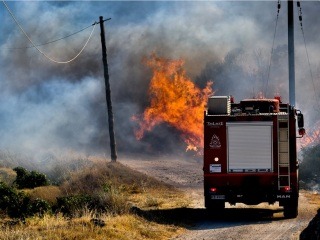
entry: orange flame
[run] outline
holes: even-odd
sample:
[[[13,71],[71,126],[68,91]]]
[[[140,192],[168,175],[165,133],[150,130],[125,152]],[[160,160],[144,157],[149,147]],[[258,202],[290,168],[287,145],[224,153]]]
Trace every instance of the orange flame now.
[[[139,128],[135,132],[136,138],[140,140],[146,131],[151,131],[157,124],[166,123],[174,127],[181,132],[181,136],[187,145],[187,150],[191,150],[198,151],[203,148],[203,118],[205,106],[209,95],[213,94],[211,87],[213,82],[208,82],[205,88],[201,90],[188,78],[184,69],[184,61],[180,59],[178,60],[173,60],[157,57],[154,53],[148,58],[144,59],[145,64],[152,69],[153,73],[150,84],[148,93],[150,97],[150,106],[146,108],[142,116],[133,116],[132,120],[139,122]]]
[[[313,128],[308,131],[304,137],[300,139],[300,146],[298,147],[302,148],[312,146],[318,144],[320,144],[320,121],[319,121],[315,123]]]

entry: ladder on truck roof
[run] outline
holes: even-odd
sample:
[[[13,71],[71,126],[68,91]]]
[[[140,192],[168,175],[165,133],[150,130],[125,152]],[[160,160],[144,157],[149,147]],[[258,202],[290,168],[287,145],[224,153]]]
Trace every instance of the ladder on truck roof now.
[[[283,189],[281,188],[289,187],[290,189],[290,163],[289,142],[289,112],[288,110],[288,114],[278,116],[278,170],[278,190]]]

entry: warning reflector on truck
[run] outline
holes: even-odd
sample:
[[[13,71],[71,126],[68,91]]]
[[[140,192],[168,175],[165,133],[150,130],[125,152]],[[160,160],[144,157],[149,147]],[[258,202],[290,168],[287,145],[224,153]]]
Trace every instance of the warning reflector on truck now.
[[[261,122],[226,122],[227,130],[227,150],[228,168],[228,172],[232,173],[239,172],[273,172],[273,155],[272,140],[273,122]]]

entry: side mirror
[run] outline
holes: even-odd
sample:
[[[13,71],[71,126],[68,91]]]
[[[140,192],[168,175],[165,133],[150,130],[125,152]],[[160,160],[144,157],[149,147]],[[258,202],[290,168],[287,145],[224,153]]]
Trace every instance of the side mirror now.
[[[299,112],[297,114],[297,118],[298,130],[299,128],[298,132],[301,137],[303,137],[306,133],[304,127],[304,117],[302,113],[298,110]]]
[[[302,113],[301,112],[297,114],[297,119],[298,127],[299,129],[304,127],[304,118]]]

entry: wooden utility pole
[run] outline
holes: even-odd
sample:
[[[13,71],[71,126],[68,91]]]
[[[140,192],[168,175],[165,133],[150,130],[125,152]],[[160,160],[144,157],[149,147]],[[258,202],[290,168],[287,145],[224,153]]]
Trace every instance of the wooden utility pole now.
[[[104,20],[103,21],[103,16],[100,16],[100,24],[101,34],[102,54],[102,58],[104,70],[105,86],[106,97],[107,107],[108,116],[109,132],[110,139],[111,157],[111,161],[115,163],[117,159],[116,144],[114,130],[114,121],[112,108],[111,93],[109,79],[108,67],[107,58],[107,53],[105,37],[104,22],[111,19],[111,18]]]

